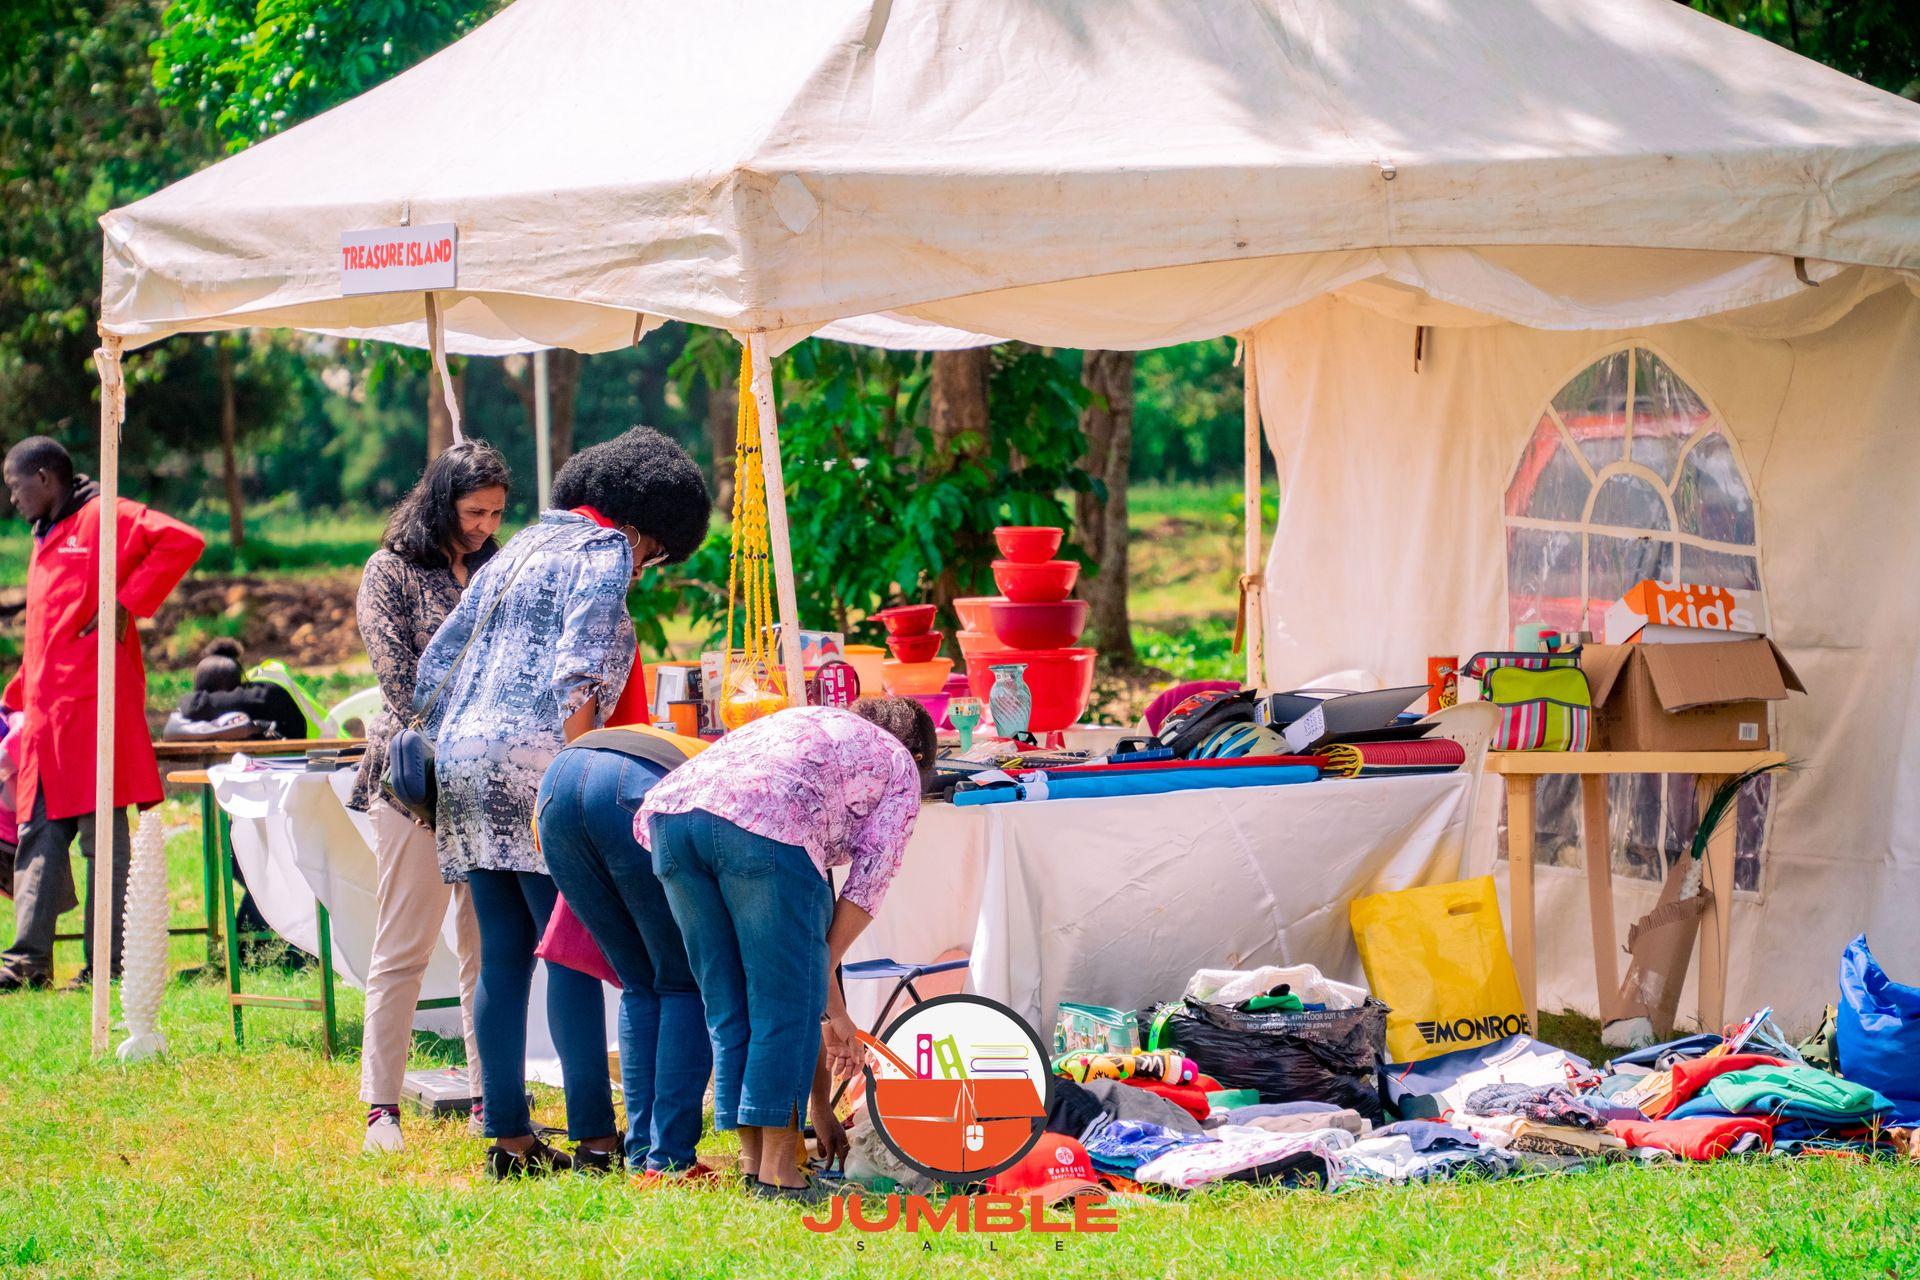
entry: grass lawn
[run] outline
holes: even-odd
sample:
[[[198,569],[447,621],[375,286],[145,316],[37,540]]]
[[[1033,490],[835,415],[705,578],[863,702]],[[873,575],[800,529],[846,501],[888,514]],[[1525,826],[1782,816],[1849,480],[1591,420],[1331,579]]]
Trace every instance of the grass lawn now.
[[[404,1118],[409,1151],[389,1160],[361,1156],[357,1093],[358,992],[341,990],[345,1056],[324,1062],[314,1015],[249,1010],[247,1048],[234,1049],[219,978],[211,973],[173,985],[161,1017],[171,1050],[165,1059],[133,1066],[89,1058],[87,998],[50,992],[0,997],[0,1120],[11,1171],[0,1183],[0,1276],[25,1280],[156,1277],[894,1276],[1065,1275],[1192,1277],[1308,1275],[1920,1277],[1920,1166],[1837,1160],[1740,1160],[1707,1167],[1616,1168],[1578,1175],[1339,1193],[1226,1191],[1122,1208],[1116,1234],[1079,1236],[811,1235],[793,1211],[751,1203],[732,1191],[642,1191],[625,1182],[575,1179],[497,1186],[480,1173],[482,1144],[459,1125]],[[198,837],[192,808],[166,806],[176,923],[198,917]],[[317,989],[313,972],[250,971],[248,989],[309,996]],[[1548,1035],[1576,1047],[1592,1030],[1571,1020],[1548,1025]],[[175,963],[183,969],[204,959],[199,939],[175,939]],[[416,1062],[458,1056],[458,1045],[420,1043]],[[558,1093],[541,1089],[541,1118],[559,1119]],[[75,946],[60,954],[62,977],[79,965]],[[724,1161],[727,1143],[710,1138],[702,1150]]]

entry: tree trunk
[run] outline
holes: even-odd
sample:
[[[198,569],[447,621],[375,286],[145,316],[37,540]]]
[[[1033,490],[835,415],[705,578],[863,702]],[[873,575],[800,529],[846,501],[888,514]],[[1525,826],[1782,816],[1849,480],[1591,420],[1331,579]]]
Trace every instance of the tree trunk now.
[[[453,444],[452,420],[447,408],[438,369],[430,366],[428,381],[427,421],[428,425],[428,461],[436,458]],[[465,370],[464,366],[452,375],[455,400],[464,408]]]
[[[953,451],[955,467],[970,465],[969,458],[985,449],[989,430],[989,387],[992,353],[988,346],[962,350],[934,352],[931,359],[928,418],[930,431],[940,452]],[[950,562],[933,583],[933,601],[943,613],[948,612],[953,599],[963,593]],[[917,584],[901,583],[902,588],[911,593]],[[970,433],[973,439],[962,441]]]
[[[716,508],[724,513],[732,510],[738,407],[738,387],[727,382],[708,388],[704,424],[712,459],[713,494]]]
[[[1105,499],[1092,492],[1077,495],[1075,513],[1080,542],[1097,565],[1098,573],[1080,580],[1080,595],[1090,603],[1090,624],[1103,654],[1115,665],[1130,666],[1138,662],[1132,640],[1128,598],[1128,485],[1132,448],[1135,354],[1129,351],[1086,351],[1082,381],[1094,397],[1082,413],[1082,427],[1088,441],[1084,469],[1105,487]]]
[[[220,410],[220,429],[224,486],[229,515],[229,543],[237,550],[244,544],[243,502],[237,463],[237,403],[233,371],[233,355],[230,339],[215,338],[221,397]]]

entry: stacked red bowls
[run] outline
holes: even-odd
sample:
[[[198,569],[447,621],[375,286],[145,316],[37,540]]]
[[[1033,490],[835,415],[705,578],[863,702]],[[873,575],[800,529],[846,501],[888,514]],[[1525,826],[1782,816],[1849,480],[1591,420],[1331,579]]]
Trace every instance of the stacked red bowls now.
[[[932,628],[938,608],[931,604],[899,606],[882,611],[875,615],[887,630],[887,644],[893,658],[883,662],[883,681],[888,692],[897,696],[924,697],[940,693],[953,667],[953,660],[937,657],[944,633]]]
[[[1053,559],[1062,542],[1063,530],[1047,527],[1008,526],[995,529],[995,540],[1003,558],[993,563],[993,574],[1003,596],[955,601],[967,628],[960,637],[973,696],[988,700],[994,680],[993,665],[1024,664],[1023,678],[1033,695],[1029,731],[1040,734],[1064,730],[1080,720],[1091,696],[1096,650],[1075,646],[1088,620],[1088,603],[1069,598],[1079,572],[1078,562]],[[988,627],[976,626],[983,611]],[[992,644],[988,644],[981,632],[991,632]]]

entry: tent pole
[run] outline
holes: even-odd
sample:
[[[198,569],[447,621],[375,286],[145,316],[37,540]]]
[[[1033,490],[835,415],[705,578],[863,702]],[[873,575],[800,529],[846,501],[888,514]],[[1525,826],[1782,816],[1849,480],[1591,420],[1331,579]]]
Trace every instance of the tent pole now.
[[[541,349],[533,353],[533,386],[538,510],[543,511],[550,507],[553,475],[551,453],[551,418],[548,382],[548,351]]]
[[[1265,681],[1263,647],[1263,563],[1261,422],[1257,394],[1254,352],[1249,338],[1241,339],[1245,439],[1243,491],[1243,523],[1245,528],[1240,596],[1245,644],[1245,683],[1251,687],[1261,687]]]
[[[779,613],[781,652],[789,707],[806,705],[806,696],[800,632],[771,367],[764,334],[747,334],[752,368],[752,390],[757,406],[769,533]]]
[[[119,632],[117,554],[118,449],[124,404],[120,337],[108,334],[93,355],[101,384],[99,447],[99,510],[95,784],[93,886],[93,929],[95,965],[91,993],[91,1039],[93,1053],[104,1054],[109,1050],[115,901],[115,861],[118,853],[113,838],[117,640]]]

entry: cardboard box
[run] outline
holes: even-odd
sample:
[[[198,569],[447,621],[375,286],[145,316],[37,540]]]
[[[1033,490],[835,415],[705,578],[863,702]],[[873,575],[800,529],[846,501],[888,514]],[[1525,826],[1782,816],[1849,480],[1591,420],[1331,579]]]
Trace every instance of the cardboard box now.
[[[1581,663],[1591,686],[1595,710],[1592,749],[1618,751],[1674,751],[1763,750],[1771,747],[1767,704],[1806,689],[1772,640],[1760,639],[1681,644],[1588,645],[1582,650]]]
[[[1768,632],[1764,602],[1758,592],[1643,579],[1609,607],[1604,622],[1603,637],[1607,645],[1650,642],[1694,643],[1756,638]]]

